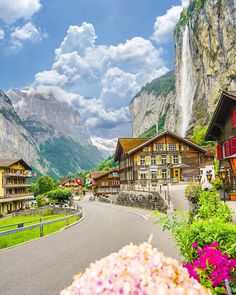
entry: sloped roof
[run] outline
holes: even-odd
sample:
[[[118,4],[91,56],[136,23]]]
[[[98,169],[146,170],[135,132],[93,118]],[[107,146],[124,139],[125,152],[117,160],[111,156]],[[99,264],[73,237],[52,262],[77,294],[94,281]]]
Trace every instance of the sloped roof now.
[[[0,159],[0,167],[6,167],[4,168],[10,167],[10,166],[19,162],[28,170],[32,170],[32,168],[22,159]]]
[[[62,185],[66,183],[71,180],[75,181],[75,179],[71,178],[65,178],[67,179],[62,179],[60,182],[61,186]]]
[[[111,169],[107,171],[95,171],[91,173],[91,178],[95,179],[93,180],[99,179],[99,178],[104,176],[113,172],[119,172],[119,169],[117,168],[113,168],[115,169]]]
[[[236,107],[236,91],[223,91],[219,101],[214,112],[204,139],[208,141],[211,140],[215,141],[220,136],[221,132],[221,128],[224,124],[226,119],[229,114],[230,110],[234,107]]]
[[[144,143],[150,139],[148,138],[119,138],[117,143],[115,155],[114,162],[118,161],[121,155],[122,151],[123,151],[126,153]]]
[[[203,148],[196,144],[191,141],[190,141],[175,133],[169,130],[167,130],[157,135],[140,145],[133,149],[129,151],[128,152],[129,156],[130,155],[146,146],[150,144],[156,140],[166,135],[169,135],[178,139],[183,142],[184,142],[195,149],[203,153],[204,153],[208,152]]]

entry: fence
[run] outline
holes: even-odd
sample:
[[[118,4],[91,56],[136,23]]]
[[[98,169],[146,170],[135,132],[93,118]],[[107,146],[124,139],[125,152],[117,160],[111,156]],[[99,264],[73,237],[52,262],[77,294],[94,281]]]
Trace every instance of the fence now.
[[[69,220],[72,218],[77,217],[77,221],[81,216],[82,218],[84,211],[83,209],[71,215],[66,216],[61,218],[47,221],[43,221],[43,218],[40,219],[40,223],[24,227],[24,224],[28,223],[32,223],[32,221],[25,222],[23,223],[8,225],[0,227],[0,229],[3,228],[14,226],[18,225],[18,228],[13,229],[1,232],[0,233],[0,237],[12,234],[21,232],[26,230],[30,230],[35,228],[39,228],[39,235],[40,237],[44,236],[44,226],[59,222],[65,220],[66,222],[66,226],[69,225]]]

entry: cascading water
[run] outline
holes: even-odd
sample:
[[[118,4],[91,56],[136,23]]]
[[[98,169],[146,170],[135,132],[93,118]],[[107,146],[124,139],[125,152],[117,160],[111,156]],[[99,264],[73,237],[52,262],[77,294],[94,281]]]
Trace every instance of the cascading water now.
[[[180,122],[179,131],[182,136],[185,136],[191,118],[193,102],[194,95],[195,91],[193,75],[193,65],[191,55],[190,45],[189,38],[189,29],[186,24],[185,30],[183,34],[182,51],[182,61],[180,73],[180,85],[178,98],[178,102],[180,107]]]

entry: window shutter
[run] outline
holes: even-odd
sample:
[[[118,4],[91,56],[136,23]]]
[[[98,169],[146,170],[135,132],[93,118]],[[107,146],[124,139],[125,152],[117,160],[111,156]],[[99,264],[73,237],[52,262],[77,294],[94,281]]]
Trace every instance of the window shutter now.
[[[159,169],[157,172],[157,176],[159,180],[160,179],[162,178],[162,170]]]
[[[147,179],[151,179],[151,172],[149,172],[151,171],[147,172]]]
[[[223,155],[222,146],[221,144],[217,144],[217,158],[218,160],[222,160],[223,159]]]
[[[177,143],[176,146],[176,150],[179,151],[179,143]]]
[[[166,160],[167,163],[170,163],[170,160],[171,156],[167,155]]]
[[[182,162],[182,158],[181,155],[178,156],[179,164],[183,163]]]
[[[163,145],[165,146],[165,151],[169,151],[169,144],[165,145],[167,144]]]
[[[140,165],[140,156],[137,156],[137,165]]]
[[[166,151],[167,149],[166,148],[166,144],[163,144],[163,150]]]
[[[233,109],[232,112],[232,128],[236,128],[236,109]]]
[[[156,151],[156,144],[153,144],[153,151]]]
[[[232,155],[236,154],[236,138],[231,138],[230,141],[230,145],[231,155]]]
[[[174,164],[174,156],[171,156],[171,163]]]
[[[145,161],[146,165],[150,165],[151,163],[151,157],[150,156],[146,156],[145,159]]]
[[[227,157],[231,155],[230,147],[230,143],[228,139],[227,141],[225,141],[224,145],[225,153],[226,158]]]
[[[161,156],[159,155],[157,156],[156,157],[156,161],[159,166],[161,163]]]
[[[170,169],[167,169],[167,178],[170,178],[171,176]]]
[[[138,171],[138,180],[142,179],[141,178],[141,173],[142,172]]]

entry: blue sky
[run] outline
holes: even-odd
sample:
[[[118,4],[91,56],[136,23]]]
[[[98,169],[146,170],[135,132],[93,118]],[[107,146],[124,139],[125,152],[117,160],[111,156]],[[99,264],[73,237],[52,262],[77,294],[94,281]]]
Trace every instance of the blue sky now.
[[[174,48],[172,34],[175,25],[182,9],[188,5],[188,0],[158,0],[98,0],[49,0],[14,0],[8,1],[0,0],[0,69],[0,88],[6,90],[12,87],[21,88],[31,86],[37,87],[42,91],[61,93],[81,109],[81,114],[86,122],[92,136],[100,138],[112,138],[130,133],[130,120],[128,105],[133,95],[147,82],[173,68],[174,60]],[[95,108],[86,106],[91,103]]]

